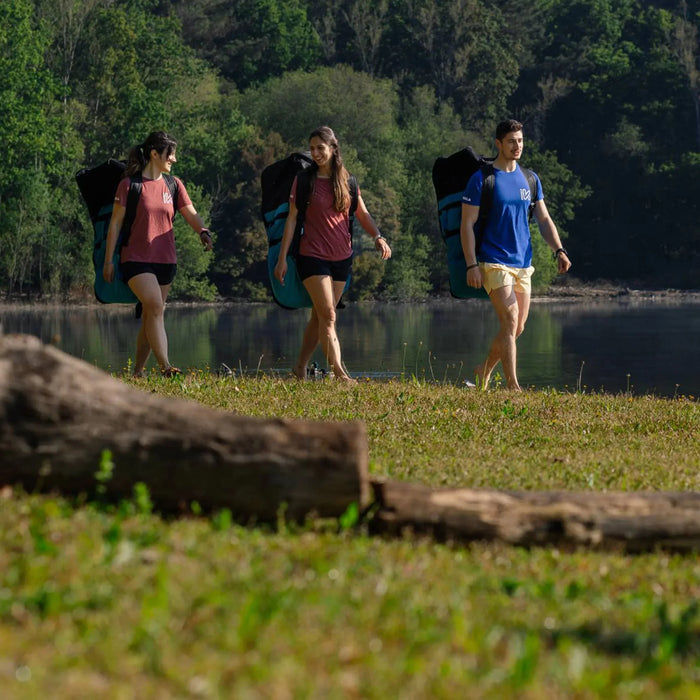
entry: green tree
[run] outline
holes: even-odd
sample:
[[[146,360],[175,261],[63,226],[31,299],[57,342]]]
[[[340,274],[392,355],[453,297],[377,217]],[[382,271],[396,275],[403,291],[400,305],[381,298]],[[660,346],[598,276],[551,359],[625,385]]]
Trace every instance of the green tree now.
[[[200,56],[221,71],[222,75],[241,90],[289,70],[309,70],[321,57],[320,39],[309,22],[304,4],[298,0],[239,0],[233,3],[228,0],[180,0],[172,4],[182,20],[185,40]]]
[[[385,45],[389,54],[387,70],[409,88],[425,84],[434,85],[439,101],[450,100],[463,117],[464,123],[477,127],[502,117],[508,98],[516,88],[518,75],[519,44],[511,41],[504,15],[497,6],[477,0],[400,0],[395,3],[396,11],[392,33],[387,33]],[[399,53],[392,51],[392,47],[400,47]]]
[[[27,0],[7,0],[0,5],[0,143],[0,160],[3,164],[0,174],[0,280],[7,291],[22,290],[41,269],[41,253],[46,243],[44,232],[48,229],[49,211],[49,188],[46,174],[56,169],[58,149],[54,126],[49,117],[50,105],[56,94],[56,83],[44,64],[44,53],[50,39],[46,25],[35,21],[33,4]]]
[[[212,301],[216,296],[216,288],[208,278],[207,274],[212,262],[212,253],[205,251],[199,238],[181,216],[176,216],[174,223],[174,229],[178,259],[178,273],[173,284],[172,293],[172,299],[203,300]],[[202,192],[200,187],[190,186],[187,191],[193,201],[197,202],[196,209],[205,220],[208,218],[210,201]]]
[[[469,145],[482,152],[490,152],[485,142],[475,134],[462,129],[460,117],[448,103],[439,101],[432,87],[423,86],[414,89],[402,102],[402,119],[401,132],[404,145],[404,161],[407,174],[401,216],[403,230],[411,231],[411,244],[397,251],[397,256],[392,266],[391,287],[396,289],[395,296],[420,296],[422,290],[446,292],[448,288],[448,272],[446,260],[446,249],[439,230],[435,192],[432,181],[432,169],[436,158],[449,155]],[[408,278],[413,280],[409,289],[402,281]],[[417,250],[417,257],[413,256],[413,247]]]
[[[676,162],[695,139],[696,123],[694,102],[688,99],[688,67],[681,62],[672,39],[675,25],[671,12],[629,0],[617,3],[600,1],[553,3],[550,41],[541,64],[548,74],[555,73],[557,65],[573,86],[548,112],[544,134],[548,146],[591,188],[592,196],[583,204],[570,228],[570,250],[575,258],[577,274],[586,277],[627,279],[642,284],[658,276],[666,261],[655,256],[658,233],[648,211],[654,172],[660,164]],[[665,208],[674,206],[666,201]]]

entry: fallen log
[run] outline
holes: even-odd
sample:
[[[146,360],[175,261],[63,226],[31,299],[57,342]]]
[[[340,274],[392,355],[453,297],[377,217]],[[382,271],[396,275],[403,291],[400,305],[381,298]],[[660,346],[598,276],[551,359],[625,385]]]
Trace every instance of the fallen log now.
[[[370,522],[371,532],[398,535],[406,533],[425,534],[443,540],[498,540],[515,545],[526,546],[545,545],[620,549],[630,552],[646,551],[657,547],[680,551],[700,550],[700,493],[692,492],[529,492],[459,489],[434,489],[410,483],[393,481],[372,481],[376,510]]]
[[[516,545],[581,546],[643,551],[659,547],[681,551],[700,550],[700,493],[636,492],[528,492],[458,489],[436,489],[400,481],[369,481],[366,431],[362,422],[331,423],[252,418],[210,409],[195,402],[166,398],[136,389],[30,336],[0,336],[0,485],[21,484],[26,490],[57,490],[66,494],[93,493],[97,484],[95,476],[104,449],[110,450],[116,469],[105,485],[108,497],[130,497],[137,482],[145,483],[157,508],[181,510],[196,500],[204,509],[229,508],[239,520],[273,520],[284,505],[286,516],[297,519],[313,513],[326,517],[340,516],[352,502],[367,509],[373,494],[371,532],[401,535],[407,532],[430,535],[442,540],[497,540]]]
[[[296,519],[311,513],[329,517],[341,515],[352,502],[365,506],[369,500],[368,459],[366,430],[362,422],[319,422],[253,418],[224,412],[185,400],[164,398],[129,386],[96,368],[30,336],[0,336],[0,484],[21,484],[26,490],[57,490],[66,494],[95,492],[95,476],[103,451],[110,450],[115,469],[105,488],[109,497],[131,497],[135,483],[145,482],[155,505],[162,510],[179,509],[196,500],[204,509],[229,508],[238,519],[273,520],[284,506],[286,516]]]

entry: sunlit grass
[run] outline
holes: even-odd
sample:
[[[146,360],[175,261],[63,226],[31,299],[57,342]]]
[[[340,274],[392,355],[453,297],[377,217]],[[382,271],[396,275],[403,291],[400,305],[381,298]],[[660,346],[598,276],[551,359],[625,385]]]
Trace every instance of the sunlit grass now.
[[[125,697],[280,698],[600,698],[699,697],[700,677],[700,556],[658,552],[640,555],[538,548],[527,550],[498,544],[446,545],[424,540],[374,538],[330,520],[252,528],[238,525],[229,511],[167,520],[155,513],[142,486],[129,501],[113,505],[4,491],[0,506],[0,697],[23,698]],[[699,406],[694,400],[536,391],[517,395],[503,391],[481,392],[410,379],[387,382],[363,381],[352,387],[268,377],[220,377],[194,370],[168,381],[157,376],[125,382],[163,395],[189,399],[236,414],[329,420],[364,419],[367,424],[372,475],[443,485],[511,489],[700,490]],[[107,454],[95,467],[97,483],[110,477]]]

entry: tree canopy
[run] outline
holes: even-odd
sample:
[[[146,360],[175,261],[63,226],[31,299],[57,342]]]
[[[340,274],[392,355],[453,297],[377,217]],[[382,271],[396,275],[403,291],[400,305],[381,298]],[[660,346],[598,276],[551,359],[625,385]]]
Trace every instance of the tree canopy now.
[[[179,142],[176,172],[186,183],[198,209],[210,219],[217,238],[215,256],[203,256],[181,221],[176,232],[183,273],[173,293],[181,298],[268,298],[265,236],[260,218],[260,172],[272,161],[306,147],[309,132],[328,123],[339,136],[346,164],[359,179],[365,201],[395,251],[391,263],[382,266],[358,234],[355,296],[413,299],[447,291],[445,251],[439,235],[431,169],[435,159],[469,145],[492,155],[495,123],[510,116],[523,121],[526,144],[523,163],[539,173],[549,208],[566,241],[578,277],[660,287],[697,288],[700,277],[700,214],[692,186],[700,175],[700,0],[501,0],[239,0],[4,0],[0,6],[0,289],[5,295],[63,293],[90,285],[92,232],[73,177],[79,169],[125,154],[155,128],[168,130]],[[539,243],[535,250],[541,285],[549,284],[555,273],[551,257]]]

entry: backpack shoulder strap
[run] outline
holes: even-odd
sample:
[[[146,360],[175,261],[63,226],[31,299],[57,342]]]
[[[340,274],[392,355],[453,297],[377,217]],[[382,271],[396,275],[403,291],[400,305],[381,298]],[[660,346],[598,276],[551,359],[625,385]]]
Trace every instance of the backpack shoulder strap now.
[[[306,210],[308,206],[311,195],[311,178],[310,167],[298,172],[296,176],[297,184],[295,200],[297,211],[297,222],[303,222]]]
[[[348,178],[348,183],[351,199],[349,211],[349,231],[351,242],[353,237],[353,227],[355,215],[357,209],[359,198],[359,190],[357,181],[354,175],[350,174]]]
[[[172,175],[167,173],[163,173],[163,177],[165,181],[167,187],[171,195],[174,209],[174,214],[177,214],[178,210],[178,203],[179,187],[177,179]]]
[[[305,215],[311,196],[311,177],[310,168],[299,171],[296,175],[297,183],[295,199],[297,210],[297,215],[293,237],[288,254],[295,258],[298,253],[299,247],[304,225]]]
[[[349,191],[350,189],[351,202],[349,212],[349,216],[352,217],[354,216],[357,209],[359,197],[358,194],[359,190],[357,181],[354,175],[350,174],[348,179]]]
[[[483,179],[479,216],[484,218],[488,217],[493,201],[493,195],[495,187],[495,173],[493,165],[489,164],[485,164],[480,169],[482,173]]]
[[[481,196],[478,219],[478,223],[482,229],[488,217],[492,206],[495,186],[495,171],[492,164],[486,164],[480,167],[482,174],[483,180]]]
[[[125,214],[117,246],[119,248],[127,244],[135,217],[137,205],[140,198],[142,187],[142,176],[139,174],[129,177],[130,181]]]
[[[527,180],[530,190],[530,204],[528,210],[528,216],[529,220],[532,218],[536,204],[537,190],[537,180],[535,175],[532,170],[530,170],[521,166],[521,169]]]

